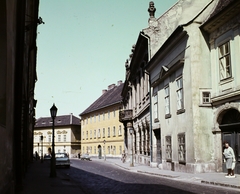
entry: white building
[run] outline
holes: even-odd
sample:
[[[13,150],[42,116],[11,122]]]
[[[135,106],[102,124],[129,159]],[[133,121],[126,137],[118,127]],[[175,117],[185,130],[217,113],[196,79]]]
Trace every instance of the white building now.
[[[55,144],[55,153],[62,152],[68,153],[70,157],[75,156],[79,153],[81,149],[80,145],[81,135],[81,130],[80,119],[71,114],[70,115],[56,116],[55,121],[55,140],[54,138]],[[52,146],[52,118],[50,117],[42,117],[38,119],[37,119],[34,130],[34,146],[33,153],[38,152],[41,157],[42,152],[44,154],[43,155],[48,153],[48,149],[53,147]],[[41,136],[43,136],[43,140],[41,142]]]
[[[239,17],[240,5],[239,1],[205,0],[207,1],[179,1],[162,16],[158,19],[150,18],[150,27],[142,31],[149,37],[149,46],[152,53],[146,69],[150,74],[152,104],[151,108],[152,112],[152,127],[154,132],[160,130],[161,142],[160,150],[156,149],[155,151],[160,152],[162,157],[162,164],[159,166],[164,169],[195,173],[203,172],[220,171],[224,170],[222,151],[223,140],[230,141],[231,146],[233,147],[237,156],[237,161],[239,161],[239,140],[240,106],[239,102],[240,98],[240,82],[237,74],[240,70],[238,64],[240,60],[238,53],[239,53]],[[176,13],[175,22],[171,23],[171,14]],[[236,172],[240,173],[239,162],[237,162]],[[153,137],[153,148],[156,143]],[[153,162],[155,152],[153,150]]]

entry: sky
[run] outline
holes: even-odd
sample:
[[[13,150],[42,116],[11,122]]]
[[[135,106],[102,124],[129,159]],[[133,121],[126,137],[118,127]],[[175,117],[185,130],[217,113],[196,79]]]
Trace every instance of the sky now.
[[[148,9],[150,0],[48,0],[40,0],[39,11],[39,15],[43,20],[44,24],[39,25],[37,31],[37,45],[38,49],[37,58],[37,79],[35,90],[35,98],[37,101],[36,114],[36,118],[45,117],[50,117],[50,109],[54,102],[58,110],[57,115],[67,115],[71,113],[77,117],[89,106],[102,95],[102,90],[107,89],[108,85],[115,84],[120,80],[124,81],[125,77],[125,62],[131,52],[132,45],[136,43],[139,33],[143,29],[148,27],[149,14],[147,10]],[[158,0],[154,2],[156,10],[155,15],[156,19],[160,16],[178,1],[176,0]]]

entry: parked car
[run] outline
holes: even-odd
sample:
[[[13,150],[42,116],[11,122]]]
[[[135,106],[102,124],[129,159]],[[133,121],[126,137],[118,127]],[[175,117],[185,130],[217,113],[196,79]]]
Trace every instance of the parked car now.
[[[90,161],[91,159],[89,155],[90,154],[84,154],[81,156],[81,160],[86,160]]]
[[[56,166],[64,166],[69,168],[70,166],[70,161],[68,155],[65,153],[57,153],[55,154],[56,162]]]
[[[44,156],[44,160],[51,160],[51,155],[49,154],[45,154]]]

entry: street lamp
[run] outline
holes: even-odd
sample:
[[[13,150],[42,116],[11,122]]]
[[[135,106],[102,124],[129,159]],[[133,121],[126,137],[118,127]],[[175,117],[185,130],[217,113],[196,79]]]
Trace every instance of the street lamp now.
[[[106,161],[106,157],[105,146],[105,142],[106,144],[105,138],[103,142],[104,144],[104,161]]]
[[[54,143],[55,145],[54,140],[54,122],[57,112],[58,109],[57,108],[54,103],[50,110],[51,115],[52,119],[52,153],[51,162],[50,177],[56,177],[56,165],[55,152]]]
[[[43,163],[43,135],[40,136],[41,142],[41,163]]]
[[[133,128],[129,128],[129,132],[131,136],[131,143],[132,143],[131,147],[132,149],[131,150],[132,154],[130,163],[130,167],[133,167],[134,166],[133,161],[133,130],[134,132]]]

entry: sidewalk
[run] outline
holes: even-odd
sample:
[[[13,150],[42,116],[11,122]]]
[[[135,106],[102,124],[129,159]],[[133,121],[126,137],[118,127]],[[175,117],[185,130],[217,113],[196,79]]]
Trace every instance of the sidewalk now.
[[[18,194],[50,194],[48,193],[57,194],[61,194],[76,193],[80,194],[84,193],[79,186],[70,180],[69,177],[57,169],[56,168],[57,175],[58,176],[54,178],[50,178],[50,161],[44,161],[42,164],[40,160],[36,161],[34,161],[30,164],[26,173],[26,176],[23,181],[23,189],[20,193],[19,191]]]
[[[138,164],[134,164],[135,166],[130,168],[130,164],[128,162],[124,163],[122,163],[120,159],[109,159],[107,158],[106,160],[93,158],[92,160],[96,161],[103,162],[111,163],[117,166],[126,170],[135,172],[140,173],[148,174],[156,176],[159,176],[176,180],[180,181],[191,182],[206,184],[210,184],[220,186],[235,188],[240,189],[240,175],[236,175],[236,178],[227,178],[225,177],[226,173],[219,173],[215,172],[211,173],[203,173],[195,174],[179,172],[166,170],[162,170],[158,168],[152,168],[149,166],[142,165]]]

